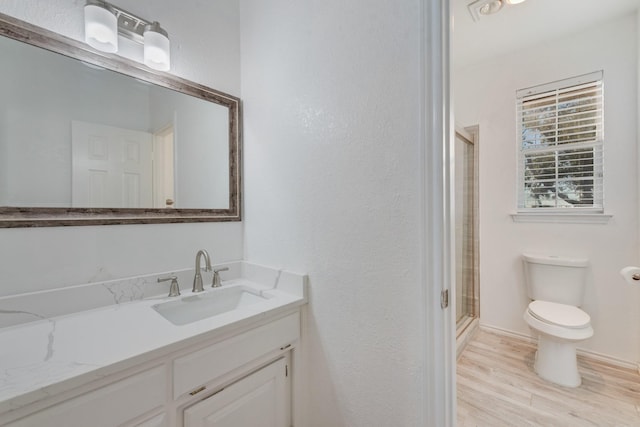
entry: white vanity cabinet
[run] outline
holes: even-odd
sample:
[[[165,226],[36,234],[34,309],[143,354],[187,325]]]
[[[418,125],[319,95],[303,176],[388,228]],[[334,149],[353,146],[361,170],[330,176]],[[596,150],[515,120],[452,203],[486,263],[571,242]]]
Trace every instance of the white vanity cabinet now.
[[[213,395],[185,409],[184,414],[184,427],[291,427],[291,390],[288,372],[288,362],[286,357],[282,357],[259,370],[221,390]]]
[[[191,340],[183,345],[176,345],[170,350],[149,353],[147,361],[113,373],[106,377],[66,391],[64,400],[54,396],[22,408],[9,419],[10,413],[0,414],[0,425],[11,427],[191,427],[199,426],[232,427],[291,427],[293,417],[291,392],[294,385],[292,363],[300,336],[300,310],[297,309],[213,334],[196,341]]]

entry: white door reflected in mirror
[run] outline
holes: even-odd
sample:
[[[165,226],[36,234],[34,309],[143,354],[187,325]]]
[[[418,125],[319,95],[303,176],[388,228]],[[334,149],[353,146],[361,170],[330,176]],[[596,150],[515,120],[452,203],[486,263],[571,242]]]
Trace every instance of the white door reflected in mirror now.
[[[151,133],[91,123],[72,121],[72,206],[97,208],[108,207],[131,208],[153,208],[152,175],[152,137]]]
[[[174,186],[174,177],[173,126],[168,126],[155,134],[93,123],[72,121],[72,207],[109,208],[162,208],[173,207],[175,197]]]

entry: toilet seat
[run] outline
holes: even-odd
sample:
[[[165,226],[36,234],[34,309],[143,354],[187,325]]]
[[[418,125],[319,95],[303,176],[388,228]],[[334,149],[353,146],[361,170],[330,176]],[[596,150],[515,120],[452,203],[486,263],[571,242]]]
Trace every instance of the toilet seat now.
[[[569,305],[537,300],[530,303],[528,307],[529,314],[538,320],[545,323],[571,329],[582,329],[590,327],[590,316],[586,313],[577,307]]]

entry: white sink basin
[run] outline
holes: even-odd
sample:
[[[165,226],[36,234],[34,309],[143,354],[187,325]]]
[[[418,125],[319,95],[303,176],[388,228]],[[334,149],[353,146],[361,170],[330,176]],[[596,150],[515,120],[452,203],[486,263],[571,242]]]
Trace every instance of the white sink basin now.
[[[239,308],[253,305],[267,300],[268,299],[253,292],[247,288],[241,287],[223,288],[225,287],[208,292],[184,297],[177,300],[153,305],[152,308],[165,318],[175,325],[183,325],[232,311]]]

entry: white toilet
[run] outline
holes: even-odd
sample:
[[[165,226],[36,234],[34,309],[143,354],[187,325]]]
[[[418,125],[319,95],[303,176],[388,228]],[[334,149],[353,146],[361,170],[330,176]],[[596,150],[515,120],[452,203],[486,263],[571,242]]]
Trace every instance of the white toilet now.
[[[534,367],[535,371],[540,377],[557,384],[569,387],[578,387],[581,383],[581,378],[578,372],[576,354],[576,344],[580,341],[590,338],[593,334],[589,315],[577,307],[583,303],[583,298],[588,260],[537,255],[523,254],[525,277],[528,296],[532,300],[524,314],[524,319],[538,336],[538,346]]]

